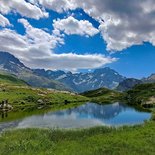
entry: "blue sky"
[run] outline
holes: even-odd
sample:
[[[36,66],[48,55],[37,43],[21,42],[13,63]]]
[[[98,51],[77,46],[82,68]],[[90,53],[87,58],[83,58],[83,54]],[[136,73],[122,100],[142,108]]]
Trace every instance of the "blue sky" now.
[[[154,39],[155,31],[154,27],[155,23],[153,22],[154,18],[155,7],[153,7],[153,0],[144,1],[140,0],[136,1],[132,0],[126,3],[122,0],[115,2],[111,0],[97,0],[96,3],[91,0],[84,2],[80,2],[76,0],[62,0],[58,1],[54,0],[46,1],[48,0],[23,0],[20,2],[16,0],[12,0],[8,2],[2,0],[0,8],[0,42],[1,40],[0,50],[3,51],[9,52],[17,57],[26,65],[32,68],[37,68],[70,70],[74,72],[81,71],[86,71],[88,70],[107,66],[114,69],[124,76],[131,77],[140,78],[148,76],[153,73],[155,73],[155,41]]]

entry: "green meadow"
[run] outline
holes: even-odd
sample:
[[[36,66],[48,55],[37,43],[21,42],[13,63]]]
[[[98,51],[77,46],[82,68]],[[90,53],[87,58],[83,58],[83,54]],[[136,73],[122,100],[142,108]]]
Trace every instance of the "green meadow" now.
[[[141,125],[127,127],[113,128],[103,127],[99,127],[87,129],[75,130],[61,130],[39,129],[25,129],[19,130],[7,131],[2,134],[0,138],[0,154],[5,155],[64,155],[132,155],[154,155],[155,149],[155,121],[151,121]]]
[[[99,127],[84,129],[74,129],[70,130],[64,129],[40,129],[36,128],[32,129],[22,129],[10,130],[0,133],[0,155],[148,155],[154,155],[155,151],[155,113],[153,107],[152,112],[152,119],[140,125],[131,126],[115,127]],[[64,109],[77,106],[87,101],[93,101],[98,102],[103,104],[106,102],[114,101],[120,99],[128,98],[128,96],[134,95],[133,97],[138,100],[140,98],[146,101],[150,99],[154,95],[154,85],[144,85],[136,87],[131,91],[129,91],[124,94],[114,91],[110,91],[106,89],[100,89],[96,91],[91,91],[80,95],[72,93],[50,90],[38,88],[33,88],[29,86],[24,82],[17,79],[1,76],[0,89],[0,100],[8,99],[9,104],[13,106],[13,110],[7,114],[11,116],[4,120],[0,118],[0,122],[5,122],[22,118],[36,114],[39,114],[44,112],[53,111],[60,109]],[[140,107],[140,103],[136,105]]]

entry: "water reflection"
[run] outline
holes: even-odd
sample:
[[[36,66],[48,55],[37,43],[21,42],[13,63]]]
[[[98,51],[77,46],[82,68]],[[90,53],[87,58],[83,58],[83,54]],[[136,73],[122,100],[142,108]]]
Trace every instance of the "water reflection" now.
[[[9,117],[8,116],[8,111],[7,110],[5,111],[1,111],[0,114],[2,119]]]
[[[102,118],[106,119],[110,119],[114,117],[120,113],[120,112],[124,111],[128,108],[130,108],[124,104],[117,103],[106,105],[100,105],[93,103],[87,103],[79,107],[71,109],[60,111],[54,113],[50,113],[46,114],[49,115],[53,114],[58,116],[62,116],[76,114],[76,117],[80,118],[82,117],[91,118],[104,119]]]
[[[14,125],[13,122],[11,125],[16,127],[17,128],[30,128],[34,127],[41,128],[80,128],[91,127],[101,125],[111,126],[126,125],[143,123],[145,121],[143,120],[148,120],[151,116],[151,114],[146,112],[140,112],[133,108],[121,103],[117,103],[105,105],[100,105],[93,103],[87,103],[78,107],[72,108],[66,110],[62,110],[55,112],[50,112],[40,115],[35,115],[24,119],[19,121],[16,121]],[[4,125],[0,124],[0,130],[3,126]]]

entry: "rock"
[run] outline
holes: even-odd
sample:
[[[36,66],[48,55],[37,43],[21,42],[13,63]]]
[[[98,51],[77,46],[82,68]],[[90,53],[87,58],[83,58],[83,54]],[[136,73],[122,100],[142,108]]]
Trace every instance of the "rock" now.
[[[3,110],[12,110],[13,108],[13,106],[9,104],[0,104],[0,109]]]
[[[44,101],[41,99],[40,98],[37,102],[39,103],[37,104],[44,104]]]

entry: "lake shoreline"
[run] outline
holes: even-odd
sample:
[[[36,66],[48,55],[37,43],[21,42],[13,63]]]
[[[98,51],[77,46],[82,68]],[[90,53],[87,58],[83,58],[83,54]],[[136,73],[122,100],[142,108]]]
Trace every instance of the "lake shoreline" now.
[[[37,128],[66,129],[77,129],[94,127],[98,126],[113,127],[118,127],[126,125],[128,126],[132,126],[138,124],[143,124],[145,120],[149,120],[151,117],[151,113],[142,111],[140,111],[126,104],[120,103],[119,102],[108,104],[104,104],[104,105],[96,103],[88,102],[84,103],[74,103],[66,105],[63,107],[58,107],[54,109],[51,110],[47,108],[44,112],[44,110],[36,111],[36,114],[33,110],[32,113],[25,113],[25,115],[23,115],[23,111],[21,114],[16,112],[15,115],[11,115],[4,119],[2,123],[0,123],[0,130],[4,131],[3,130],[11,128],[13,129],[16,128]],[[19,114],[19,116],[16,115]],[[15,120],[12,119],[14,118]]]
[[[144,125],[127,126],[116,128],[98,127],[87,129],[65,131],[67,130],[61,130],[39,129],[21,129],[11,131],[7,131],[1,134],[0,139],[0,153],[4,155],[11,154],[17,154],[20,152],[21,155],[24,154],[49,154],[51,153],[56,154],[70,155],[74,154],[83,155],[83,154],[87,155],[102,154],[146,154],[155,151],[154,144],[155,132],[154,134],[155,126],[155,121],[149,121],[142,124]],[[143,148],[139,147],[143,145]]]

